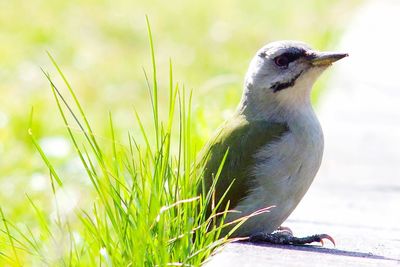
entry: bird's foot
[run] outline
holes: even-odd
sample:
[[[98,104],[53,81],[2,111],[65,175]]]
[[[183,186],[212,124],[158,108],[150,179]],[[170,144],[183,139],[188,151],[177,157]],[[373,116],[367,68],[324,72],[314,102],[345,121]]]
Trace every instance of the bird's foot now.
[[[281,226],[278,230],[272,233],[267,233],[261,232],[254,234],[249,237],[249,242],[265,242],[274,244],[285,245],[302,245],[309,244],[315,242],[320,242],[323,247],[324,243],[324,239],[331,241],[335,246],[335,241],[330,235],[324,234],[319,234],[303,237],[295,237],[290,229],[285,227],[281,230]]]

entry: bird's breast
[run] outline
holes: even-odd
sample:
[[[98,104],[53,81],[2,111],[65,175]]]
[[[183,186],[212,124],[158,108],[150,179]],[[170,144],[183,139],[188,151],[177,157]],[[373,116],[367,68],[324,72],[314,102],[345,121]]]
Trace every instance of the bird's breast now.
[[[279,193],[280,195],[273,198],[278,200],[282,198],[291,199],[298,202],[307,190],[314,178],[320,166],[323,152],[323,134],[319,123],[314,114],[312,114],[304,118],[300,118],[292,122],[288,122],[289,131],[280,139],[275,142],[265,145],[254,155],[256,164],[253,168],[253,173],[258,184],[265,189],[266,194],[273,195]]]
[[[282,223],[291,213],[300,201],[310,186],[319,168],[321,162],[323,151],[323,134],[319,123],[314,114],[314,116],[301,119],[288,123],[289,131],[279,139],[271,143],[265,145],[254,155],[256,164],[252,168],[251,173],[253,180],[252,190],[244,200],[240,202],[235,209],[239,210],[247,214],[268,206],[274,205],[276,206],[271,212],[248,221],[241,231],[245,234],[256,231],[272,231],[279,227]]]

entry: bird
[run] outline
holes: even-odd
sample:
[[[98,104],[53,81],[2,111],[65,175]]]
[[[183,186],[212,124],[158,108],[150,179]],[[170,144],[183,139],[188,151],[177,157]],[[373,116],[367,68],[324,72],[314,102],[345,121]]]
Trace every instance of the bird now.
[[[222,124],[201,152],[201,156],[204,168],[203,178],[198,188],[199,192],[206,194],[212,190],[214,195],[213,207],[218,203],[220,204],[214,214],[225,210],[229,203],[229,209],[226,213],[222,234],[232,237],[247,237],[250,241],[280,244],[297,244],[302,245],[327,239],[334,243],[333,237],[326,234],[317,234],[304,237],[296,237],[289,228],[281,226],[297,206],[314,180],[322,160],[324,145],[324,139],[322,129],[312,106],[310,97],[313,85],[319,76],[336,61],[349,55],[345,52],[321,52],[300,41],[285,40],[269,43],[258,50],[251,61],[245,76],[242,97],[238,106],[232,117]],[[232,232],[236,221],[247,216],[246,220]],[[256,213],[267,207],[271,207],[264,212]],[[212,208],[208,208],[209,214]]]

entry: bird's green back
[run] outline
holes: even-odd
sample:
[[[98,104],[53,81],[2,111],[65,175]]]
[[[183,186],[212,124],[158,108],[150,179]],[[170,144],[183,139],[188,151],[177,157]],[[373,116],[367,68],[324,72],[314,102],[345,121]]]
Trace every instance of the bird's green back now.
[[[229,186],[232,185],[224,198],[218,211],[224,210],[228,201],[230,201],[230,209],[234,208],[240,200],[244,198],[252,187],[253,180],[251,170],[255,163],[254,155],[260,148],[269,143],[280,138],[289,130],[287,124],[281,123],[269,122],[265,120],[248,120],[244,115],[238,115],[229,120],[218,130],[216,134],[205,147],[202,154],[205,161],[204,181],[205,193],[207,193],[211,187],[215,176],[228,149],[229,150],[221,172],[215,187],[215,203],[218,203]]]

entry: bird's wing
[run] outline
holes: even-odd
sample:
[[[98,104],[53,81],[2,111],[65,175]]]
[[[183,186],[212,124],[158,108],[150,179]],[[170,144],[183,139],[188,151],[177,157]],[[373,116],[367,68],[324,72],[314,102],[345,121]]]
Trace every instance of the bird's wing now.
[[[251,168],[254,164],[254,155],[260,148],[269,143],[282,137],[289,129],[286,123],[273,123],[263,120],[257,120],[249,121],[243,116],[238,116],[225,123],[207,145],[203,151],[205,161],[204,186],[207,193],[213,184],[213,180],[228,149],[229,149],[224,165],[215,188],[216,204],[218,202],[229,186],[234,182],[221,203],[219,211],[224,210],[229,199],[230,202],[230,209],[233,209],[238,203],[242,199],[246,196],[252,185]]]

